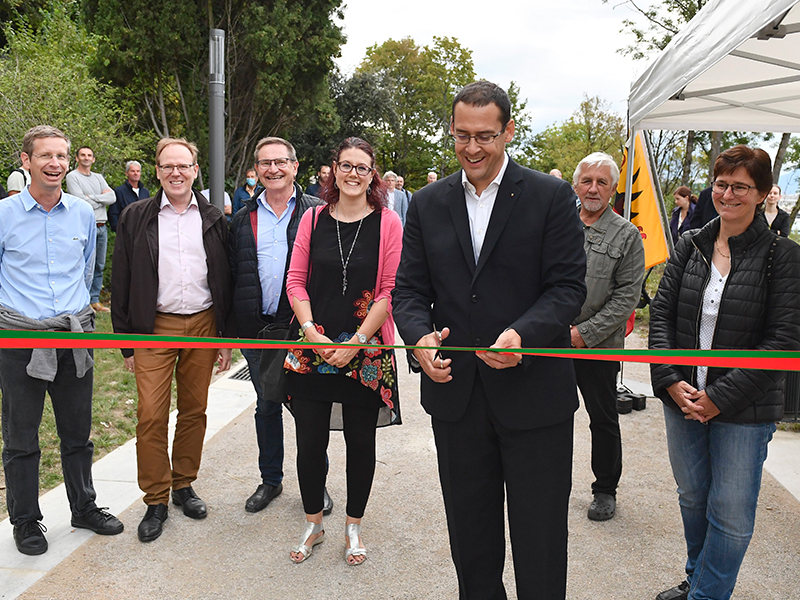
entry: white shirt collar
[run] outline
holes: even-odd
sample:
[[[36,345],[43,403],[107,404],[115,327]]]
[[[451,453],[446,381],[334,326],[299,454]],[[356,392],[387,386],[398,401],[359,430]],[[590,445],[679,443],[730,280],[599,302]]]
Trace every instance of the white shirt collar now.
[[[509,162],[509,156],[507,152],[504,152],[504,161],[502,166],[497,175],[489,185],[488,187],[495,184],[499,187]],[[477,195],[475,186],[467,179],[466,173],[462,168],[462,186],[466,189],[470,190],[472,193]]]

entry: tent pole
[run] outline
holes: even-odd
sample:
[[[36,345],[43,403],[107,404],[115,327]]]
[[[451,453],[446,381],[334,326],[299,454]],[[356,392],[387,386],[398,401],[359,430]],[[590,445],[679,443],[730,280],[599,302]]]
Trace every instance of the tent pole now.
[[[666,216],[666,210],[662,191],[655,164],[649,133],[644,131],[643,138],[651,173],[657,200],[662,229],[670,256],[673,254],[674,247],[672,237],[670,230],[669,221]]]
[[[633,171],[636,132],[635,128],[631,128],[630,135],[628,141],[626,171],[625,193],[624,214],[624,218],[630,222],[631,214]]]

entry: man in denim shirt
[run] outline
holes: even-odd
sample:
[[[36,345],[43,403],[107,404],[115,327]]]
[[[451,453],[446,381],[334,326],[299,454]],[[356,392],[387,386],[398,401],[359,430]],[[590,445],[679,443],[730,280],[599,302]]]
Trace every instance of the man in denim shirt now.
[[[587,257],[586,285],[587,297],[580,314],[570,329],[572,346],[578,348],[620,348],[624,346],[625,325],[639,299],[644,272],[644,251],[640,232],[637,227],[614,212],[609,203],[615,192],[620,174],[612,156],[598,152],[589,155],[578,164],[573,176],[574,187],[580,201],[580,217],[584,225],[584,247]],[[622,470],[622,448],[616,401],[616,377],[619,370],[618,361],[576,360],[574,364],[578,386],[589,414],[592,437],[592,469],[596,479],[592,486],[594,498],[588,510],[588,519],[604,521],[615,517],[616,491]]]

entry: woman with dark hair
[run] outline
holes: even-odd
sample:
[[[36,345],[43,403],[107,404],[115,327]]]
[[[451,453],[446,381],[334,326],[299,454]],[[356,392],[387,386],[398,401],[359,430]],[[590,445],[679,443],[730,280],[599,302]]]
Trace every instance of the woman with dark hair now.
[[[758,213],[772,186],[770,157],[762,150],[739,145],[722,153],[715,162],[712,200],[720,218],[682,236],[666,268],[651,308],[649,347],[656,349],[724,349],[797,350],[800,346],[800,247],[790,240],[774,235]],[[663,401],[670,462],[677,485],[687,547],[686,581],[658,595],[657,599],[729,599],[753,531],[763,465],[769,441],[784,410],[784,372],[764,370],[664,364],[650,366],[653,392]]]
[[[687,186],[681,186],[674,191],[675,206],[670,221],[670,228],[674,245],[676,244],[681,235],[686,231],[690,229],[690,225],[694,211],[697,202],[697,198]]]
[[[376,171],[374,153],[368,143],[358,138],[348,138],[337,148],[331,176],[319,194],[327,204],[307,211],[300,222],[288,275],[286,289],[299,326],[300,341],[331,345],[336,342],[337,347],[297,348],[287,353],[287,388],[296,425],[298,477],[307,523],[299,545],[291,552],[292,562],[301,563],[311,555],[313,547],[323,541],[322,512],[326,470],[326,453],[330,429],[342,428],[347,448],[346,469],[347,481],[346,560],[349,565],[360,565],[367,557],[360,537],[361,521],[369,496],[375,469],[375,426],[400,423],[395,360],[393,350],[365,349],[364,345],[394,344],[394,323],[391,316],[391,297],[402,248],[402,227],[398,215],[386,207],[386,186]]]
[[[781,188],[777,185],[773,185],[766,199],[764,213],[766,219],[771,231],[783,237],[788,237],[791,229],[790,215],[777,206],[781,198]]]

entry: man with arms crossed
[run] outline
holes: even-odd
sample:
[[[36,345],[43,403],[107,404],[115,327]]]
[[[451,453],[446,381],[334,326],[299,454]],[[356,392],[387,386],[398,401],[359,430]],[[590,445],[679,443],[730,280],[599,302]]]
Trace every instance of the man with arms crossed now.
[[[229,322],[232,291],[227,255],[227,223],[224,214],[191,187],[198,173],[197,146],[183,139],[164,138],[157,144],[156,163],[161,189],[153,198],[131,204],[119,220],[112,267],[112,320],[115,332],[200,337],[226,337],[232,328]],[[215,361],[219,356],[220,372],[231,368],[231,350],[207,348],[185,349],[151,349],[122,350],[126,368],[135,373],[138,393],[137,455],[138,479],[147,509],[138,529],[138,536],[141,542],[153,541],[161,535],[171,488],[173,501],[191,519],[204,519],[208,509],[192,488],[199,469],[205,432],[208,391]],[[177,382],[177,422],[173,442],[171,462],[168,452],[168,425],[173,371]]]
[[[83,199],[94,209],[97,229],[97,236],[94,274],[91,284],[90,291],[91,306],[97,312],[110,312],[108,308],[101,304],[99,300],[103,282],[103,275],[106,259],[108,237],[107,222],[107,207],[116,201],[116,196],[101,174],[92,172],[91,168],[95,161],[93,150],[87,146],[82,146],[76,154],[77,169],[66,174],[67,192]]]
[[[96,228],[93,210],[80,199],[62,192],[61,184],[69,164],[69,140],[55,127],[37,126],[25,133],[21,155],[23,167],[31,173],[31,184],[0,204],[0,329],[53,330],[80,332],[94,330],[94,311],[90,308],[87,284],[93,274]],[[0,349],[0,388],[2,395],[3,466],[5,474],[7,503],[17,549],[23,554],[38,555],[48,550],[38,499],[38,471],[40,455],[38,436],[46,392],[50,395],[59,436],[62,467],[74,527],[86,528],[107,536],[123,532],[123,523],[97,505],[91,474],[93,447],[91,440],[93,368],[92,351],[84,349],[54,349],[48,350]]]
[[[620,173],[612,157],[598,151],[585,157],[577,166],[573,176],[574,187],[580,201],[580,217],[584,225],[584,247],[587,258],[587,299],[570,329],[572,346],[578,348],[624,348],[625,326],[639,299],[644,272],[644,251],[641,235],[637,227],[617,214],[609,204],[615,196]],[[619,370],[619,362],[575,359],[574,364],[577,381],[590,421],[592,444],[591,466],[596,479],[592,485],[593,500],[588,510],[588,519],[602,522],[615,517],[616,491],[622,472],[622,444],[616,405],[617,395],[616,377]]]
[[[257,142],[255,153],[255,169],[264,191],[257,197],[244,201],[244,210],[237,212],[232,222],[229,243],[229,257],[234,286],[234,308],[238,337],[254,339],[267,324],[288,324],[293,315],[285,289],[286,275],[300,219],[306,210],[321,201],[303,192],[295,180],[299,165],[294,147],[286,140],[276,137],[266,137]],[[283,438],[282,405],[263,399],[259,377],[261,351],[256,349],[242,349],[257,396],[255,423],[259,452],[259,466],[262,482],[246,502],[245,510],[252,513],[261,511],[282,492]],[[328,515],[332,509],[332,501],[325,490],[323,512]]]
[[[515,132],[507,93],[494,84],[482,81],[465,86],[454,99],[450,130],[462,170],[417,192],[408,212],[402,256],[393,297],[393,313],[403,340],[422,346],[442,346],[441,354],[432,350],[414,351],[425,373],[421,377],[421,400],[432,421],[453,557],[462,598],[491,599],[507,598],[502,581],[505,551],[504,504],[506,492],[518,597],[522,599],[564,599],[566,586],[568,500],[571,488],[573,416],[578,404],[572,361],[511,353],[447,351],[447,346],[485,348],[569,348],[569,328],[585,298],[585,257],[573,192],[566,182],[516,165],[504,151]]]

